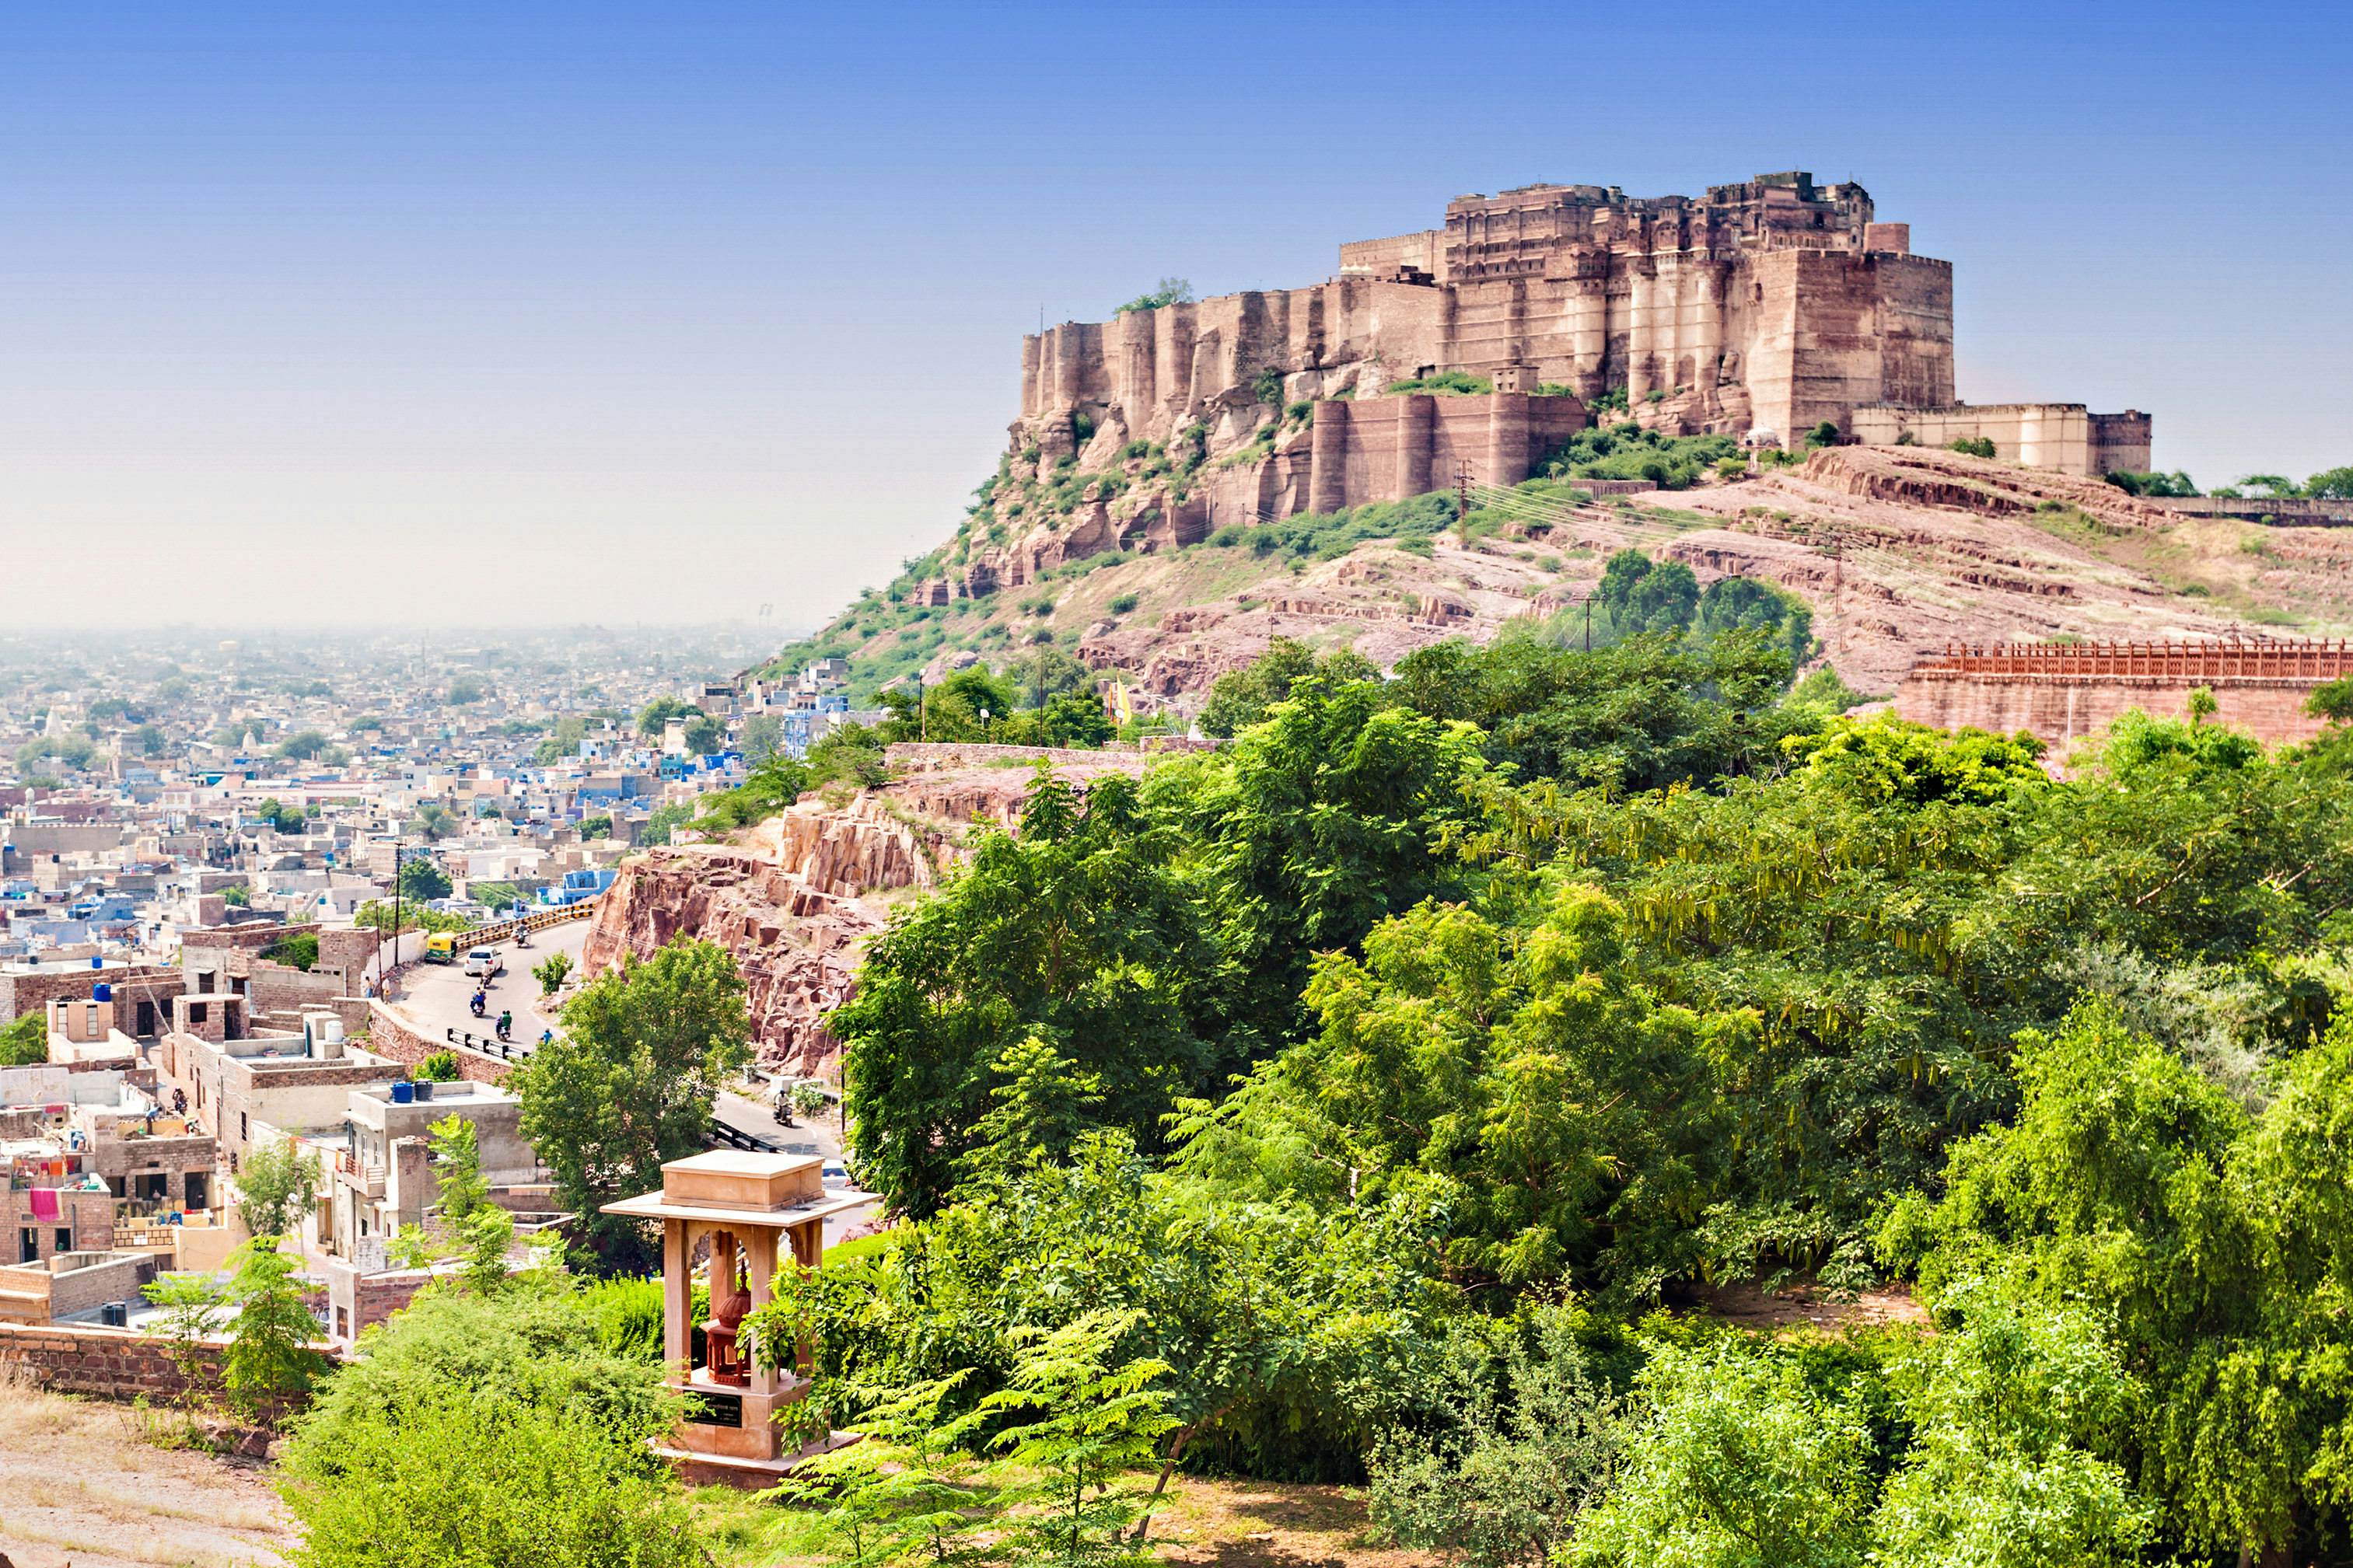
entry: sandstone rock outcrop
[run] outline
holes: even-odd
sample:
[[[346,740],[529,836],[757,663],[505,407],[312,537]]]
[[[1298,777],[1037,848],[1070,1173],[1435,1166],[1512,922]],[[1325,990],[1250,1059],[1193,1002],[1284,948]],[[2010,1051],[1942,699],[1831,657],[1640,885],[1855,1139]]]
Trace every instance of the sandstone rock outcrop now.
[[[976,826],[1010,824],[1035,778],[1033,769],[987,764],[1024,760],[1022,748],[894,747],[897,780],[884,789],[830,799],[810,796],[725,845],[655,848],[626,860],[615,886],[600,900],[582,951],[582,977],[589,979],[681,936],[711,940],[733,952],[744,981],[757,1062],[763,1069],[803,1076],[836,1076],[839,1047],[823,1019],[851,994],[862,948],[907,889],[927,888],[967,853],[967,837]],[[1057,775],[1082,783],[1108,773],[1139,773],[1150,759],[1134,752],[1042,754]]]

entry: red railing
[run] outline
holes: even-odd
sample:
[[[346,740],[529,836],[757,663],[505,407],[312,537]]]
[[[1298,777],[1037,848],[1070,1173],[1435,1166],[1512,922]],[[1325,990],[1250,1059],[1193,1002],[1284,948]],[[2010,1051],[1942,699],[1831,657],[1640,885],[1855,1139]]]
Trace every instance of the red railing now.
[[[1915,665],[1912,674],[2118,677],[2199,680],[2247,678],[2318,682],[2353,675],[2353,640],[2339,639],[2257,641],[2042,644],[2008,644],[1966,647],[1957,645]]]

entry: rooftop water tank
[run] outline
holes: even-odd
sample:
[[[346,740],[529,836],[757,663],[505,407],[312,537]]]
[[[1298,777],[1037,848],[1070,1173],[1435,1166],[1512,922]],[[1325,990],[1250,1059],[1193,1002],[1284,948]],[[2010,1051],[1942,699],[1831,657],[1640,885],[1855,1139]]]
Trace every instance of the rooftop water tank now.
[[[391,1086],[392,1104],[411,1104],[416,1098],[415,1086],[408,1080],[395,1081]]]

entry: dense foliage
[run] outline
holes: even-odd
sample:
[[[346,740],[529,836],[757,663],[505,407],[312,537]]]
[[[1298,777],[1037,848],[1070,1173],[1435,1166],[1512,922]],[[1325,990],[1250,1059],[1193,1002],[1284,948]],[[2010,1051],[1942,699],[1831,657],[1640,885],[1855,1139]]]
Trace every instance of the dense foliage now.
[[[2349,1524],[2353,1347],[2340,1323],[2353,1232],[2343,1140],[2353,1026],[2337,1016],[2353,971],[2353,811],[2342,791],[2353,698],[2319,693],[2320,741],[2271,752],[2209,720],[2127,717],[2057,773],[2036,742],[1849,717],[1833,678],[1789,685],[1810,628],[1768,589],[1698,590],[1672,566],[1613,562],[1601,647],[1548,631],[1414,655],[1386,682],[1291,646],[1218,689],[1232,746],[1086,790],[1042,780],[1025,816],[875,942],[857,1000],[839,1012],[857,1165],[911,1220],[779,1298],[776,1331],[814,1333],[832,1396],[852,1414],[930,1390],[923,1474],[986,1447],[1031,1340],[1120,1315],[1098,1370],[1159,1365],[1160,1464],[1369,1479],[1383,1528],[1470,1563],[2094,1563],[2337,1551]],[[1759,1337],[1689,1315],[1728,1284],[1855,1288],[1909,1279],[1938,1325]]]

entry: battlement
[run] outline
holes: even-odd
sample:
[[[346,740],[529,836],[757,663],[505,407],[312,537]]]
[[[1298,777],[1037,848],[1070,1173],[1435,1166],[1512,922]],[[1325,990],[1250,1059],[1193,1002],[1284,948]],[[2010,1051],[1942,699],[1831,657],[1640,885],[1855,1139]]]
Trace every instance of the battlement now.
[[[2057,747],[2095,734],[2132,709],[2160,717],[2189,717],[2191,692],[2201,689],[2213,699],[2213,718],[2272,745],[2309,741],[2323,726],[2323,720],[2305,710],[2305,699],[2319,684],[2353,675],[2353,641],[2339,639],[2249,640],[2222,642],[2108,642],[2073,644],[2010,644],[1953,648],[1914,666],[1895,692],[1895,711],[1907,719],[1946,729],[1969,727],[1999,732],[2027,731]]]
[[[1875,214],[1869,194],[1857,184],[1816,186],[1808,172],[1793,171],[1708,188],[1705,196],[1628,197],[1618,186],[1539,184],[1496,194],[1458,196],[1446,205],[1443,280],[1464,281],[1542,272],[1555,253],[1597,247],[1627,255],[1697,251],[1734,253],[1751,248],[1814,248],[1861,252]]]

